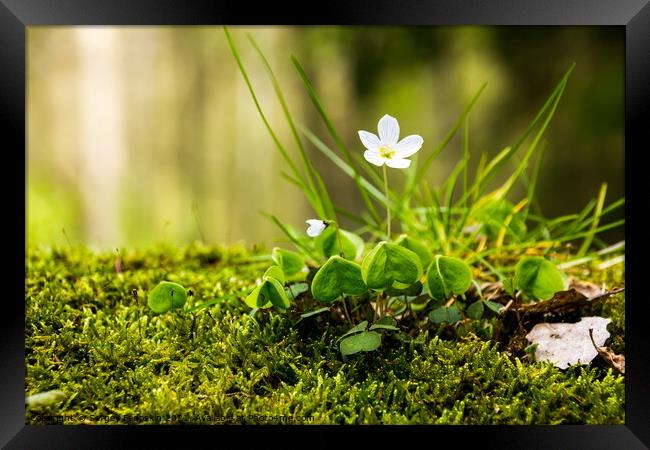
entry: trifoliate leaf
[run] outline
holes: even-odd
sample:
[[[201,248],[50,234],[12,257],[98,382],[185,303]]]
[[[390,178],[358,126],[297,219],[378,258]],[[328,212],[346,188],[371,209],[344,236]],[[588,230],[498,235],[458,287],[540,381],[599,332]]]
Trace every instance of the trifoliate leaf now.
[[[377,290],[384,290],[391,287],[396,287],[400,290],[410,286],[418,281],[423,272],[422,266],[419,257],[414,252],[396,244],[390,243],[383,241],[378,244],[364,259],[362,263],[362,272],[363,278],[369,288]]]
[[[567,289],[567,281],[566,277],[554,264],[542,257],[538,256],[532,256],[521,259],[515,269],[515,286],[519,290],[527,297],[536,300],[548,300],[557,292]]]
[[[346,356],[363,351],[367,352],[377,350],[381,345],[381,336],[379,333],[372,331],[364,332],[342,339],[340,343],[340,350],[342,355]]]
[[[263,276],[263,280],[270,278],[277,280],[280,284],[284,284],[285,280],[285,275],[283,271],[280,266],[275,265],[271,265],[265,272]]]
[[[301,254],[277,247],[275,247],[272,252],[272,259],[274,263],[281,267],[285,275],[290,276],[300,272],[305,266],[305,258]]]
[[[484,312],[484,307],[483,302],[482,300],[478,300],[467,307],[466,312],[467,316],[473,319],[479,319],[483,316]]]
[[[343,255],[346,259],[353,260],[360,256],[364,248],[364,242],[361,237],[351,232],[344,230],[340,230],[340,236],[335,226],[330,226],[323,231],[315,240],[315,247],[326,257],[340,255],[339,238],[340,243],[343,248]]]
[[[470,267],[463,261],[457,258],[445,256],[437,255],[429,266],[427,273],[427,279],[429,292],[432,298],[436,300],[444,300],[451,297],[452,294],[460,295],[464,294],[470,287],[472,279],[472,273]]]
[[[184,287],[176,283],[166,281],[162,281],[155,287],[151,290],[148,296],[148,306],[156,313],[163,313],[175,308],[182,308],[186,302],[187,298],[187,293]]]
[[[249,307],[262,309],[267,308],[273,305],[280,309],[285,309],[290,306],[290,302],[286,295],[284,288],[277,279],[270,276],[264,278],[265,279],[262,284],[258,286],[249,294],[245,300],[245,302]]]
[[[321,301],[331,302],[343,295],[360,295],[367,292],[367,287],[362,278],[361,271],[361,267],[357,264],[335,255],[330,257],[328,261],[322,266],[313,278],[311,289],[313,297]]]
[[[462,320],[461,314],[458,308],[452,305],[448,307],[444,306],[438,308],[430,312],[428,316],[431,321],[435,323],[454,323]]]

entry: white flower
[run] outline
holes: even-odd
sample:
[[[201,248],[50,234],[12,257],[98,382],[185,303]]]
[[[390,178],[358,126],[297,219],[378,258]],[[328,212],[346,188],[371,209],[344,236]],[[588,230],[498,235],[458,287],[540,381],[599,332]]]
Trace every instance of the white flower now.
[[[315,237],[321,234],[324,229],[329,225],[322,220],[314,219],[310,219],[305,222],[310,225],[307,230],[307,235],[311,237]]]
[[[385,115],[378,121],[378,129],[379,137],[372,133],[361,130],[358,132],[363,145],[368,149],[364,153],[364,158],[369,162],[380,167],[385,163],[388,167],[401,169],[410,167],[411,161],[405,158],[411,156],[419,150],[423,143],[423,138],[418,135],[409,135],[398,142],[399,134],[399,125],[397,120],[393,117],[389,115]]]

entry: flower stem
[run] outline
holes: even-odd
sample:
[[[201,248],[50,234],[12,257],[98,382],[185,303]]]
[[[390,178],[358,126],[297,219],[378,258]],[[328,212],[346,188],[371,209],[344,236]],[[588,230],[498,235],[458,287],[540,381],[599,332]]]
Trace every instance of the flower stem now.
[[[383,174],[385,193],[385,197],[387,217],[387,239],[390,240],[391,232],[391,219],[390,215],[389,196],[388,185],[387,174],[387,170],[386,165],[383,165]]]

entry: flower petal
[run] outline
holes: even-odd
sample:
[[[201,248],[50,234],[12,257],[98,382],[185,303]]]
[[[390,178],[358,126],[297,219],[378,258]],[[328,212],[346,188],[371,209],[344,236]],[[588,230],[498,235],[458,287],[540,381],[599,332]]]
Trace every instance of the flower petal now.
[[[376,150],[366,150],[364,153],[364,158],[369,162],[377,166],[381,166],[386,162],[386,158],[382,157],[378,151]]]
[[[324,221],[315,219],[310,219],[305,221],[310,225],[306,231],[307,235],[311,237],[315,237],[321,234],[323,230],[328,226]]]
[[[423,138],[418,135],[409,135],[398,142],[394,147],[396,151],[396,156],[399,158],[405,158],[411,156],[418,151],[421,147],[423,143]]]
[[[398,158],[394,159],[388,159],[386,160],[386,164],[388,167],[400,169],[408,168],[411,164],[411,160],[405,159]]]
[[[397,143],[399,136],[399,125],[397,119],[387,114],[379,120],[378,124],[378,128],[379,136],[383,145],[389,145],[391,146]]]
[[[379,137],[372,133],[363,130],[359,130],[358,133],[363,145],[370,150],[374,150],[380,148],[382,144]]]

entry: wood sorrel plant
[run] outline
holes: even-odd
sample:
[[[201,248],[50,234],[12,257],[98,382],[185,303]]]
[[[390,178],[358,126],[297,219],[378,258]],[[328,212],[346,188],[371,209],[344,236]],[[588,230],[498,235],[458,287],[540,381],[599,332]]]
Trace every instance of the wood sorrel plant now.
[[[330,135],[334,148],[294,121],[272,68],[252,36],[247,36],[268,73],[297,149],[297,157],[281,142],[264,113],[229,30],[225,29],[227,41],[261,118],[288,169],[282,176],[302,191],[317,217],[309,220],[306,233],[298,231],[271,214],[271,218],[295,246],[296,251],[274,248],[272,256],[273,264],[244,300],[254,310],[274,307],[280,311],[295,310],[302,312],[300,320],[327,312],[348,321],[351,329],[340,338],[340,350],[344,355],[375,350],[381,346],[382,334],[399,331],[397,319],[407,332],[433,325],[438,328],[463,321],[482,319],[486,310],[496,315],[505,305],[483,297],[480,280],[496,281],[509,301],[546,300],[567,287],[565,275],[559,270],[554,251],[569,243],[580,243],[580,250],[561,266],[578,265],[620,250],[622,245],[609,247],[597,237],[600,232],[623,225],[624,219],[603,224],[604,217],[624,205],[624,198],[605,206],[606,184],[582,212],[553,219],[544,218],[534,195],[545,147],[540,144],[555,112],[574,67],[569,68],[519,138],[490,159],[484,152],[470,177],[469,114],[486,86],[479,89],[442,139],[413,160],[407,159],[423,148],[423,137],[413,134],[399,140],[400,128],[398,121],[387,113],[378,121],[378,135],[362,130],[357,133],[365,150],[347,148],[304,69],[295,57],[291,59],[310,99]],[[366,210],[359,213],[347,210],[333,202],[326,185],[309,157],[303,138],[353,180]],[[460,132],[462,156],[445,181],[436,187],[426,177],[429,166]],[[402,191],[389,188],[387,168],[400,169],[406,176]],[[304,296],[287,294],[286,283],[307,283]],[[494,186],[494,181],[509,163],[512,168],[501,185]],[[329,306],[308,311],[303,306],[313,299]],[[520,184],[526,195],[513,200],[514,187]],[[342,229],[340,219],[359,226],[353,230]],[[383,207],[387,213],[384,221],[377,211]],[[393,223],[400,232],[393,240]]]

